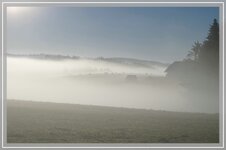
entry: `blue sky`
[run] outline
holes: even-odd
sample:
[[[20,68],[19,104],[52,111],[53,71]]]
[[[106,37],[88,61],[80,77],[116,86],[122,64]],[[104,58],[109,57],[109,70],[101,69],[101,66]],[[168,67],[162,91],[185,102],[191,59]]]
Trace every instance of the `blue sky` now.
[[[219,9],[216,7],[79,7],[35,7],[25,8],[16,8],[8,9],[7,18],[7,52],[18,54],[32,54],[43,53],[52,54],[75,55],[83,57],[127,57],[165,62],[171,62],[183,59],[196,40],[203,41],[207,35],[209,27],[214,18],[219,18]]]

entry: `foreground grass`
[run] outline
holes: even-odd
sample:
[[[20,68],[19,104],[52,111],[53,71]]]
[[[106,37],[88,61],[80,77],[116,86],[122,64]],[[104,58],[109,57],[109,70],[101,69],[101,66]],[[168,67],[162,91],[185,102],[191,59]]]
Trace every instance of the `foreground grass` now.
[[[148,110],[119,108],[81,105],[69,104],[61,104],[42,102],[35,102],[23,101],[7,100],[7,142],[10,143],[219,143],[219,114],[213,114],[185,113]]]

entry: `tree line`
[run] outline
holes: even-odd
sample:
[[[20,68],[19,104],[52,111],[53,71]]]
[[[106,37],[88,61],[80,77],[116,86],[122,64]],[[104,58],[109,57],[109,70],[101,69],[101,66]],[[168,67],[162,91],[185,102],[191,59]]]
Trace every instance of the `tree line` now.
[[[186,57],[183,61],[177,61],[173,63],[166,69],[167,77],[173,79],[171,78],[178,80],[181,84],[194,86],[200,84],[208,85],[209,82],[216,84],[217,87],[219,83],[219,24],[217,20],[218,19],[214,19],[212,24],[210,26],[207,36],[203,42],[195,41],[193,45],[188,53]]]

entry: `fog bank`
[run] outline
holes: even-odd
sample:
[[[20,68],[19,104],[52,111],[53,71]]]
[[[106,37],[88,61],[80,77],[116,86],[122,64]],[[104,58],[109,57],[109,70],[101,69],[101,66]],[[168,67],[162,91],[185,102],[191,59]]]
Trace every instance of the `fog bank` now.
[[[181,85],[166,79],[164,70],[168,66],[158,65],[154,63],[149,65],[140,63],[139,65],[130,65],[126,63],[117,63],[110,61],[105,61],[89,59],[61,60],[43,60],[27,58],[7,57],[7,99],[42,101],[65,103],[69,103],[95,105],[123,107],[139,108],[189,112],[208,112],[213,113],[218,112],[218,101],[213,101],[211,97],[202,93],[204,91],[196,91],[196,95],[192,95],[190,91]],[[133,74],[134,79],[130,80],[126,79]]]

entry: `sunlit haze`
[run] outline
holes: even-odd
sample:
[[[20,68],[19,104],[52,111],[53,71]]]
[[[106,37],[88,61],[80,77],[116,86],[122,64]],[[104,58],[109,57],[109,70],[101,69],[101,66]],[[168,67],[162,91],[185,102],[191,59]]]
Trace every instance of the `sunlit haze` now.
[[[171,63],[185,59],[195,40],[203,42],[207,35],[210,25],[215,17],[219,21],[219,9],[216,7],[7,7],[7,14],[7,99],[13,99],[43,101],[108,106],[138,108],[177,111],[194,112],[208,112],[215,113],[219,111],[217,96],[217,84],[211,84],[203,89],[192,90],[189,84],[180,83],[176,76],[184,73],[182,71],[178,73],[172,69],[173,75],[177,79],[166,78],[166,70]],[[202,68],[197,69],[205,80],[212,83],[218,80],[206,77],[207,73],[202,72]],[[191,77],[192,83],[196,83],[200,79]],[[186,67],[193,63],[189,62],[184,65]]]

